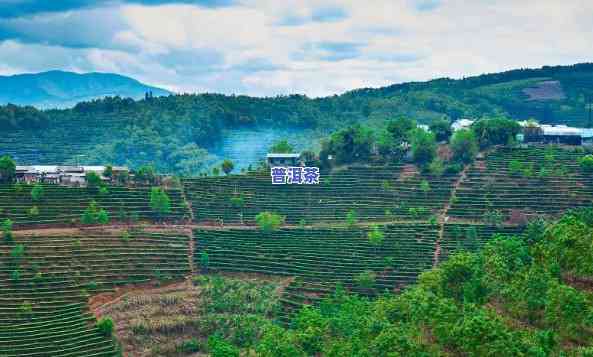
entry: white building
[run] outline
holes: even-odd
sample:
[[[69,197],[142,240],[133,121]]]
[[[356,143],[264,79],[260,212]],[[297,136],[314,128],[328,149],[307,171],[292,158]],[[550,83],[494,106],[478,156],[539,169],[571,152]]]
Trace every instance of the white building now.
[[[471,127],[471,125],[476,121],[474,120],[463,118],[461,118],[452,123],[451,127],[453,131],[456,131],[462,129],[467,129]]]

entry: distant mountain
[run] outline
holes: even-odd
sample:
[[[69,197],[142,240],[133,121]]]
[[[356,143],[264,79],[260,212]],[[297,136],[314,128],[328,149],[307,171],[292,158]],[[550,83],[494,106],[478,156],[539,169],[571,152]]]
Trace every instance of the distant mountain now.
[[[64,108],[71,107],[80,102],[110,96],[130,97],[136,99],[144,97],[145,93],[151,91],[155,97],[171,94],[168,91],[144,84],[132,78],[110,73],[87,73],[83,74],[61,71],[48,71],[34,74],[21,74],[9,76],[0,76],[0,104],[32,105],[38,108]]]

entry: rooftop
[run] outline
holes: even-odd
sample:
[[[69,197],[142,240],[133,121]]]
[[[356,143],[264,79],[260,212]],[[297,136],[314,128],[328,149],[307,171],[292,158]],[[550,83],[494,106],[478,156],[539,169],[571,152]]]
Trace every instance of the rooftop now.
[[[300,158],[300,154],[298,153],[268,153],[267,156],[267,158]]]

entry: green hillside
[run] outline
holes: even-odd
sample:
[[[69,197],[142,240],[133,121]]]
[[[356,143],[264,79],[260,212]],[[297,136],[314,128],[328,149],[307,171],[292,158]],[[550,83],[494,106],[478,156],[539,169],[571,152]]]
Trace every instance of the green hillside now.
[[[385,121],[403,115],[424,123],[443,117],[452,120],[462,117],[478,117],[503,115],[518,119],[535,118],[544,123],[563,123],[585,127],[588,122],[587,104],[593,92],[593,63],[568,66],[546,67],[538,69],[524,69],[460,79],[436,79],[432,81],[400,84],[374,89],[361,89],[334,96],[314,99],[298,95],[261,98],[208,94],[155,97],[137,101],[115,97],[77,104],[73,109],[40,111],[29,107],[18,107],[11,105],[0,107],[0,154],[9,153],[21,163],[73,163],[77,154],[82,162],[124,164],[134,167],[153,162],[159,171],[190,175],[202,172],[213,159],[207,156],[229,131],[245,128],[283,129],[281,136],[289,129],[296,133],[307,131],[307,136],[295,137],[300,147],[312,146],[315,139],[325,135],[329,131],[356,122],[365,121],[379,125]],[[240,158],[247,163],[254,163],[262,157],[249,156]]]

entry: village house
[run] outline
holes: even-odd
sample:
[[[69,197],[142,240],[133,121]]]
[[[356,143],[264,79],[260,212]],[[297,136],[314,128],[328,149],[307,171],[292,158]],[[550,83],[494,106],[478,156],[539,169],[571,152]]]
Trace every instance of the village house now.
[[[267,162],[270,167],[277,166],[302,166],[302,162],[299,153],[267,153]]]
[[[17,182],[22,182],[30,184],[40,182],[40,183],[57,184],[76,186],[84,186],[86,183],[86,173],[93,172],[100,176],[102,180],[109,181],[109,178],[102,176],[107,166],[70,166],[48,165],[30,165],[28,166],[16,166],[15,172]],[[127,167],[113,166],[112,171],[115,176],[123,172],[129,172]]]

